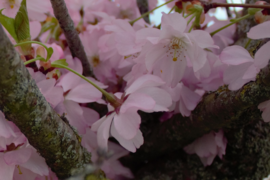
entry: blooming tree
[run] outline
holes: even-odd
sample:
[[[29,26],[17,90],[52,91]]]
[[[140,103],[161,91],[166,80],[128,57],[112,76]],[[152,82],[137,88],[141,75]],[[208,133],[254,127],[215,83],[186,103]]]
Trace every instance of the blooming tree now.
[[[261,179],[270,173],[269,161],[270,119],[270,72],[269,67],[270,51],[270,39],[269,5],[262,1],[246,4],[230,4],[222,1],[170,0],[159,6],[156,0],[143,1],[139,0],[50,0],[1,0],[0,5],[0,131],[0,179],[11,180],[27,179],[31,180],[52,179],[94,179],[98,180],[155,179]],[[156,9],[165,5],[171,8],[171,12],[162,14],[161,24],[157,26],[150,24],[148,15]],[[220,21],[210,14],[218,7],[227,7],[228,21]],[[239,13],[228,8],[237,6],[247,8]]]

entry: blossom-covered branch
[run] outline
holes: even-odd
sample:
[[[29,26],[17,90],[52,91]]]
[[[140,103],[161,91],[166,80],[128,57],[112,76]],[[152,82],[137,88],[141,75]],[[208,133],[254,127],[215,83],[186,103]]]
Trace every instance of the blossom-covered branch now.
[[[182,117],[179,113],[170,119],[154,128],[151,132],[151,134],[145,137],[145,143],[135,154],[137,161],[139,157],[147,157],[149,158],[154,157],[182,148],[195,139],[213,130],[217,130],[223,128],[241,127],[244,125],[249,123],[254,120],[252,114],[245,116],[246,113],[251,109],[256,109],[259,104],[269,99],[270,97],[270,65],[262,69],[255,82],[250,82],[237,91],[229,91],[226,86],[220,87],[217,91],[211,92],[205,95],[202,100],[191,114],[190,117]],[[162,149],[160,146],[162,143]]]
[[[93,74],[91,66],[89,62],[88,61],[84,48],[76,30],[74,26],[74,24],[68,12],[68,10],[64,1],[65,0],[51,0],[51,2],[54,12],[54,14],[58,21],[64,33],[69,47],[73,57],[77,57],[82,62],[83,68],[83,73],[87,76],[93,76]]]
[[[15,123],[25,135],[28,139],[31,145],[33,145],[44,158],[51,169],[56,173],[59,178],[65,178],[71,176],[73,168],[83,168],[86,163],[90,163],[91,155],[81,146],[80,142],[71,127],[62,120],[45,99],[41,93],[35,82],[31,77],[23,62],[3,30],[2,26],[0,26],[0,64],[1,62],[0,70],[1,74],[0,81],[0,109],[4,112],[7,119]]]

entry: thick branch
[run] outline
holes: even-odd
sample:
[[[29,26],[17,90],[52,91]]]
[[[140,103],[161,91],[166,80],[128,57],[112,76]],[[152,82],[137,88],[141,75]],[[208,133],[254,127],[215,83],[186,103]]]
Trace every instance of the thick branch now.
[[[190,117],[183,117],[179,114],[153,128],[150,134],[146,136],[144,145],[135,153],[133,158],[137,160],[143,160],[150,159],[157,156],[168,153],[181,148],[190,143],[195,139],[213,130],[217,130],[221,128],[228,128],[241,127],[251,121],[253,116],[252,112],[247,117],[246,114],[252,109],[257,109],[258,104],[267,100],[270,99],[270,67],[269,65],[263,69],[257,77],[256,81],[247,84],[237,91],[229,91],[226,86],[220,87],[217,91],[208,93],[209,94],[204,95],[203,99],[192,113]]]
[[[31,145],[35,147],[38,151],[45,159],[49,167],[56,173],[59,178],[65,178],[71,176],[73,168],[83,168],[86,163],[90,163],[91,156],[81,145],[74,132],[58,115],[51,107],[40,92],[35,82],[31,77],[13,46],[3,30],[2,26],[0,24],[0,70],[1,74],[0,79],[0,109],[4,112],[7,119],[15,123],[28,139]]]
[[[225,130],[225,135],[228,140],[227,148],[225,156],[221,159],[217,156],[211,166],[204,167],[199,158],[196,154],[190,155],[186,154],[183,150],[178,150],[165,156],[157,158],[154,162],[148,162],[145,166],[141,166],[141,168],[136,174],[136,180],[163,180],[167,179],[188,180],[215,180],[260,180],[267,176],[270,171],[270,160],[269,156],[270,146],[269,142],[270,138],[269,129],[270,131],[270,124],[261,121],[260,111],[258,109],[254,109],[252,113],[257,115],[258,119],[255,118],[252,123],[242,128]]]
[[[73,57],[75,57],[79,58],[82,63],[83,67],[83,74],[87,76],[93,76],[93,72],[92,71],[91,66],[88,61],[85,51],[77,32],[75,29],[74,24],[68,12],[68,10],[64,1],[65,0],[50,0],[54,11],[54,14],[58,21],[64,33],[69,47]]]

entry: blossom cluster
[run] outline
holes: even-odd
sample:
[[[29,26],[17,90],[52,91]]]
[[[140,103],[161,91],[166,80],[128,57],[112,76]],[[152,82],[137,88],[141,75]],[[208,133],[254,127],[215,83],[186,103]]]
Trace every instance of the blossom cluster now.
[[[66,39],[55,19],[49,0],[27,0],[27,9],[30,22],[31,39],[40,41],[48,47],[52,47],[54,51],[48,62],[37,61],[26,66],[44,96],[54,110],[60,115],[64,115],[82,138],[82,145],[91,152],[93,162],[97,159],[97,150],[114,151],[114,156],[103,164],[101,168],[105,171],[107,177],[116,180],[121,177],[132,178],[132,172],[127,168],[123,167],[117,159],[131,152],[135,152],[145,142],[140,128],[141,118],[137,111],[165,113],[160,121],[165,121],[174,114],[179,113],[188,118],[201,100],[204,93],[208,91],[213,91],[226,84],[230,90],[238,90],[245,84],[256,79],[256,75],[267,65],[270,58],[270,42],[266,43],[258,50],[254,56],[243,47],[235,45],[229,46],[234,43],[233,35],[235,30],[235,24],[214,34],[209,34],[231,22],[221,21],[205,12],[200,20],[200,28],[195,28],[196,20],[186,15],[196,8],[191,4],[183,6],[191,9],[183,9],[184,13],[172,12],[168,14],[163,13],[160,28],[154,26],[147,23],[142,19],[131,23],[131,21],[141,16],[135,0],[66,0],[66,4],[71,17],[76,27],[83,45],[89,62],[93,69],[94,77],[86,77],[99,87],[110,93],[113,101],[108,101],[102,97],[102,93],[92,85],[72,72],[51,66],[53,62],[65,58],[70,68],[83,75],[83,68],[80,59],[72,57],[71,53],[66,44]],[[6,120],[4,114],[0,111],[0,177],[7,179],[40,179],[45,178],[58,179],[55,175],[47,166],[44,160],[28,142],[26,138],[12,122]],[[204,135],[183,149],[190,154],[196,153],[201,159],[202,163],[206,166],[211,164],[217,155],[221,158],[225,153],[227,141],[222,130]],[[251,39],[270,38],[270,33],[264,30],[270,27],[270,22],[264,22],[252,28],[246,35]],[[0,9],[5,8],[2,13],[9,17],[15,17],[22,0],[1,0]],[[33,43],[30,55],[32,59],[38,57],[47,57],[47,50],[42,46]],[[259,109],[263,111],[262,116],[265,121],[270,121],[270,100],[259,105]],[[93,102],[107,106],[108,112],[102,117],[88,105]],[[157,0],[149,0],[149,9],[156,8]],[[25,54],[18,47],[18,51],[22,56],[22,60],[27,61]],[[119,144],[108,141],[110,137],[114,138]],[[173,7],[176,1],[171,1],[168,6]],[[10,36],[11,41],[15,43],[14,39]]]

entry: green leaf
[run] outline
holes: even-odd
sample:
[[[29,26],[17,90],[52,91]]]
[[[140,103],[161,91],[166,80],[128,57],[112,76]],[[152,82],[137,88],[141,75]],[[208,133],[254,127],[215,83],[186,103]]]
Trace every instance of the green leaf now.
[[[6,16],[2,14],[2,11],[5,9],[1,9],[0,12],[0,22],[9,33],[14,39],[17,43],[18,41],[17,36],[14,25],[15,20],[12,18]]]
[[[50,48],[47,48],[47,59],[45,60],[49,60],[51,57],[54,51],[52,47],[48,47]]]
[[[18,12],[17,13],[15,19],[14,25],[16,34],[17,34],[18,41],[21,42],[28,40],[31,40],[30,31],[29,21],[28,16],[26,4],[26,0],[22,0],[21,5]]]
[[[59,60],[52,62],[51,65],[53,67],[63,68],[63,66],[66,66],[67,68],[68,64],[66,61],[66,59],[59,59]]]

